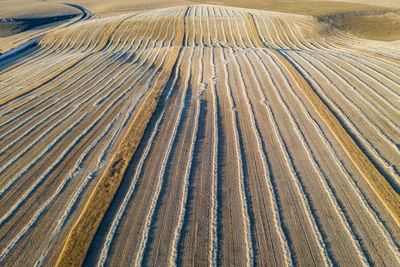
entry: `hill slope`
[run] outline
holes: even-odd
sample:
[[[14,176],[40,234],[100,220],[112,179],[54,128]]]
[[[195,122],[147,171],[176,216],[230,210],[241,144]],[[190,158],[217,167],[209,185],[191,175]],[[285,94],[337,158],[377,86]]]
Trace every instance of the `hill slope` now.
[[[209,5],[192,5],[139,12],[84,21],[45,35],[36,45],[0,63],[0,265],[51,265],[68,262],[105,265],[254,265],[380,265],[395,266],[400,263],[400,197],[400,111],[400,49],[395,45],[381,43],[377,46],[322,24],[314,17]],[[138,141],[125,143],[133,133],[138,134]]]

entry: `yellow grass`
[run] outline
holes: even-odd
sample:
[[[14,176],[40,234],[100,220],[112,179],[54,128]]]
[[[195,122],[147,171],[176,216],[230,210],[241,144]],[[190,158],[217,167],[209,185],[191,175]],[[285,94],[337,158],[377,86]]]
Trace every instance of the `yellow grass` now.
[[[183,38],[183,17],[186,10],[184,10],[179,17],[179,21],[178,32],[175,37],[174,41],[174,45],[169,54],[164,66],[153,87],[144,101],[134,119],[118,148],[106,170],[100,179],[84,208],[83,212],[71,230],[61,253],[57,261],[57,266],[78,266],[82,264],[93,237],[100,223],[118,188],[129,163],[139,144],[147,125],[155,110],[160,96],[171,74],[179,54],[180,48]]]
[[[400,12],[398,11],[396,12],[386,12],[374,14],[357,14],[350,16],[345,14],[337,16],[324,16],[319,19],[337,28],[351,33],[362,38],[376,40],[389,41],[400,40]]]
[[[255,43],[258,47],[264,47],[264,46],[259,35],[254,23],[253,17],[248,13],[245,15],[247,15],[248,27],[252,36],[252,38]]]

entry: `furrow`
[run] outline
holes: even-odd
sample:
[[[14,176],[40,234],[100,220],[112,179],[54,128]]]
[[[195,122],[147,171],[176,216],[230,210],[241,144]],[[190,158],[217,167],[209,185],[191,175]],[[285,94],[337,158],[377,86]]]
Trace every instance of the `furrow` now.
[[[40,154],[33,160],[14,177],[11,181],[13,183],[17,180],[27,172],[41,160],[44,156],[46,154],[52,149],[66,136],[79,124],[86,118],[87,114],[84,114],[69,127],[62,132],[57,138],[46,147],[44,151]],[[0,219],[0,225],[3,225],[9,218],[9,217],[13,215],[19,207],[40,183],[41,179],[38,179],[30,189],[26,190],[22,197],[20,197],[18,201],[9,209],[7,213],[3,215]],[[2,189],[2,193],[6,192],[11,185],[7,185],[7,187]]]
[[[217,233],[219,230],[217,221],[218,211],[218,160],[219,156],[218,152],[219,140],[218,135],[219,131],[218,112],[219,114],[218,103],[218,97],[216,93],[216,81],[213,80],[209,81],[211,86],[212,100],[212,114],[213,134],[212,157],[212,165],[211,169],[212,174],[211,179],[211,189],[210,206],[211,210],[210,214],[209,239],[209,248],[208,263],[212,266],[217,266],[218,235]],[[212,53],[210,57],[210,65],[212,69],[212,79],[216,78],[216,70],[214,49],[211,49]]]
[[[277,89],[277,93],[279,101],[284,108],[285,111],[290,115],[292,127],[295,131],[301,142],[306,151],[306,154],[314,169],[318,175],[325,191],[329,197],[329,200],[334,208],[337,216],[340,220],[341,223],[346,230],[350,240],[353,242],[353,245],[357,251],[361,261],[364,265],[368,265],[368,261],[363,251],[365,250],[358,241],[359,238],[356,235],[352,230],[346,216],[338,203],[337,198],[333,192],[333,190],[328,181],[326,175],[321,168],[320,165],[316,159],[304,134],[299,127],[299,122],[297,122],[290,108],[281,95]],[[285,88],[289,88],[293,89],[281,69],[278,66],[279,70],[279,74],[283,77],[286,84]],[[274,62],[277,67],[277,62]],[[305,109],[303,106],[303,112]]]
[[[181,122],[182,116],[184,109],[185,104],[185,100],[189,83],[190,75],[187,75],[183,83],[185,89],[182,95],[178,113],[174,125],[172,134],[168,142],[167,150],[164,155],[160,170],[159,172],[156,186],[154,190],[154,194],[150,204],[149,210],[146,217],[144,221],[144,226],[138,246],[139,247],[135,258],[134,265],[140,265],[143,260],[144,251],[148,244],[149,229],[150,229],[153,219],[153,217],[157,202],[162,188],[161,188],[165,174],[167,164],[170,159],[172,149],[176,139],[177,131]],[[189,65],[191,65],[191,61],[194,52],[194,48],[192,46],[190,54]]]
[[[319,57],[319,55],[315,55],[317,56],[312,56],[318,60],[319,64],[321,64],[331,71],[334,75],[347,84],[347,86],[353,89],[357,94],[360,97],[377,111],[396,127],[400,127],[394,123],[396,122],[391,121],[388,115],[383,114],[382,112],[390,108],[392,111],[392,115],[398,115],[400,112],[399,108],[394,106],[390,101],[385,98],[393,98],[393,96],[384,97],[378,90],[381,87],[373,88],[360,78],[356,75],[359,70],[353,69],[357,72],[351,72],[346,69],[344,69],[339,65],[335,65],[337,70],[328,63],[323,62]],[[378,97],[384,105],[375,100],[376,104],[374,104],[369,100],[368,100],[364,94],[368,94],[368,91],[373,95]],[[357,81],[363,85],[360,89],[368,88],[369,90],[363,93],[364,90],[357,90],[355,86],[356,86],[355,81]],[[382,107],[380,110],[377,106],[377,104]],[[343,75],[350,76],[347,78]],[[324,58],[330,58],[325,56]],[[354,82],[350,83],[350,80]]]
[[[241,87],[250,116],[250,119],[252,123],[252,127],[253,133],[257,142],[258,154],[262,161],[264,175],[263,175],[268,192],[271,208],[273,215],[274,227],[276,230],[281,243],[282,249],[284,255],[284,259],[286,266],[291,266],[293,265],[291,252],[288,243],[287,238],[283,230],[281,221],[280,212],[277,203],[277,199],[274,188],[271,181],[271,173],[270,166],[267,159],[265,146],[262,140],[260,132],[259,123],[256,118],[254,108],[249,98],[249,96],[246,90],[246,86],[241,79],[240,82]],[[266,100],[265,95],[262,93],[260,81],[257,78],[254,69],[249,60],[248,56],[244,55],[242,57],[245,61],[247,65],[249,71],[251,71],[252,78],[256,81],[257,85],[257,90],[263,97],[262,102]],[[237,61],[237,68],[241,69],[239,64]],[[242,71],[240,69],[240,74],[243,75]]]
[[[65,188],[69,182],[74,177],[74,173],[76,173],[87,156],[87,155],[93,148],[104,136],[108,132],[113,122],[106,127],[106,131],[98,137],[98,139],[90,146],[86,150],[83,154],[78,162],[77,162],[75,170],[66,178],[61,182],[57,189],[50,198],[48,198],[46,202],[40,206],[40,208],[34,215],[31,219],[8,245],[0,256],[0,262],[2,261],[18,242],[37,222],[40,218],[40,217],[48,208]],[[37,180],[31,188],[23,195],[29,195],[34,189],[36,187],[40,184],[43,179],[50,174],[52,170],[56,167],[59,162],[63,160],[66,156],[72,149],[90,130],[94,125],[93,123],[92,126],[87,130],[78,136],[64,152],[60,156],[58,160],[43,174],[41,178]]]
[[[319,221],[312,209],[311,206],[309,193],[306,193],[306,191],[304,183],[303,178],[299,177],[296,170],[298,168],[294,165],[293,154],[292,156],[287,143],[283,138],[284,138],[277,123],[277,129],[279,138],[282,145],[284,149],[284,154],[291,173],[291,177],[294,184],[296,188],[298,193],[302,200],[302,205],[307,215],[307,218],[313,230],[315,240],[319,246],[321,255],[325,261],[324,264],[330,266],[333,264],[328,251],[323,236],[322,236],[318,221]],[[291,117],[291,114],[285,105],[281,97],[276,83],[270,75],[268,78],[272,82],[275,93],[277,96],[278,100],[288,116]],[[293,121],[293,117],[291,120],[292,128],[294,129],[296,124],[297,123]],[[270,73],[267,68],[268,73]]]
[[[272,51],[275,57],[279,59],[294,79],[304,91],[306,96],[307,96],[320,115],[325,121],[330,129],[342,144],[346,152],[356,166],[363,174],[365,179],[391,214],[394,220],[400,225],[400,208],[397,203],[400,203],[399,197],[393,188],[377,169],[367,156],[362,151],[325,104],[315,92],[310,85],[297,70],[282,54]]]
[[[238,181],[239,192],[240,202],[241,203],[240,207],[241,211],[244,230],[245,240],[246,257],[247,261],[245,265],[250,266],[254,265],[254,259],[251,234],[250,221],[248,212],[247,199],[244,184],[243,164],[241,151],[240,146],[239,135],[237,121],[237,115],[235,110],[233,110],[236,106],[233,97],[231,87],[229,80],[229,74],[226,63],[224,69],[226,80],[226,88],[229,101],[231,107],[232,125],[234,137],[234,142],[237,165]],[[223,57],[222,60],[226,62],[228,56],[224,53],[222,53]]]
[[[395,169],[393,165],[390,160],[382,154],[385,151],[380,151],[377,147],[373,145],[369,139],[363,135],[361,130],[342,109],[337,104],[333,104],[332,100],[324,91],[318,81],[311,79],[311,83],[318,84],[319,91],[323,96],[326,101],[335,109],[335,113],[338,110],[341,117],[351,129],[353,133],[356,133],[358,139],[379,162],[381,168],[388,169],[393,177],[395,183],[399,185],[399,179]],[[391,144],[384,133],[376,126],[372,120],[368,119],[359,107],[353,102],[341,93],[341,90],[337,90],[340,96],[342,96],[345,101],[350,103],[353,107],[357,108],[359,112],[357,114],[363,116],[366,123],[366,125],[370,124],[382,138]],[[328,79],[330,81],[325,74],[323,73],[309,61],[303,59],[305,63],[309,65],[316,71],[325,79]],[[294,58],[288,55],[289,58],[291,58],[298,68],[302,69]],[[392,146],[394,145],[392,142]]]
[[[179,211],[177,219],[178,221],[174,231],[174,236],[172,240],[172,246],[168,262],[169,262],[169,266],[176,266],[177,264],[178,250],[178,246],[179,240],[182,234],[183,222],[187,208],[186,207],[187,200],[189,187],[189,178],[192,167],[193,161],[195,143],[196,143],[198,137],[199,121],[201,105],[201,99],[196,99],[196,112],[193,130],[193,132],[189,146],[189,156],[187,160],[186,166],[183,177],[182,192],[179,194],[182,195],[181,199],[179,203]]]
[[[106,262],[112,241],[116,232],[123,215],[132,197],[135,192],[137,182],[139,178],[142,173],[143,166],[146,161],[150,151],[151,151],[154,140],[157,135],[158,131],[166,110],[167,104],[168,103],[164,103],[163,109],[159,117],[156,122],[150,138],[142,155],[139,162],[135,173],[128,190],[121,205],[118,210],[117,214],[114,219],[108,232],[101,252],[99,260],[97,266],[105,266]],[[165,102],[167,101],[173,90],[176,85],[179,71],[175,71],[175,76],[167,94]],[[181,53],[177,65],[179,69],[182,63],[183,53]]]
[[[84,179],[75,192],[63,213],[61,217],[57,222],[57,224],[48,239],[46,247],[35,264],[35,266],[42,266],[48,254],[50,247],[52,243],[56,237],[60,233],[66,222],[77,202],[82,193],[89,183],[96,175],[100,166],[105,162],[101,160],[101,157],[99,157],[95,170],[89,175]],[[75,167],[70,173],[65,183],[69,183],[69,180],[73,179],[79,175],[79,173],[84,166],[84,162],[88,160],[90,154],[99,143],[104,140],[107,135],[112,129],[118,118],[120,117],[121,113],[119,113],[114,119],[97,138],[85,151],[75,165]],[[52,198],[56,198],[58,194],[62,192],[64,188],[60,186],[58,193],[53,194]],[[115,136],[119,133],[120,127],[115,131],[114,136]],[[107,145],[106,148],[103,153],[103,154],[107,152]],[[113,138],[111,138],[109,145],[112,143]]]
[[[7,168],[21,156],[23,154],[19,154],[12,160],[9,163],[2,167],[2,170],[1,168],[0,173],[4,171]],[[77,98],[76,98],[71,101],[63,106],[61,110],[68,107],[71,104],[69,103],[74,103]],[[43,136],[55,127],[54,124],[50,129],[42,134],[37,140],[41,140]],[[35,142],[30,145],[31,146],[26,147],[24,151],[20,153],[24,153],[36,143],[38,142]],[[78,107],[82,106],[84,102],[82,102],[78,104],[78,106],[73,110],[76,111]],[[86,101],[92,99],[93,95],[96,95],[94,94],[93,94],[87,98]],[[124,79],[118,86],[114,87],[115,88],[116,88],[122,85],[125,81]],[[45,122],[49,117],[53,115],[54,114],[50,114],[46,119],[42,120],[42,122],[44,121]],[[32,116],[25,121],[27,122],[31,120],[32,120]],[[38,123],[38,124],[33,127],[37,127],[41,122]],[[21,126],[25,124],[23,121],[20,125],[22,125]],[[136,68],[137,71],[140,67],[140,66]],[[142,77],[145,73],[147,72],[143,72]],[[35,116],[39,115],[40,114],[35,114]],[[151,64],[147,65],[150,67]],[[0,193],[0,197],[2,194],[3,193]],[[146,63],[144,62],[142,65],[143,65]],[[60,110],[59,110],[55,112],[59,112]],[[72,113],[68,114],[71,115],[72,115]],[[64,117],[67,118],[67,116]],[[14,131],[14,130],[15,129],[11,130]],[[150,50],[149,53],[151,52]]]
[[[367,212],[378,226],[386,240],[391,250],[397,259],[399,259],[399,253],[396,248],[396,245],[394,240],[391,236],[388,230],[384,225],[382,221],[378,216],[369,203],[367,202],[365,197],[347,171],[339,159],[331,144],[316,121],[312,117],[310,113],[307,110],[304,104],[297,95],[294,91],[292,87],[288,85],[288,88],[291,88],[292,95],[301,103],[302,110],[305,112],[307,119],[311,122],[326,146],[333,155],[335,159],[335,163],[340,166],[340,170],[343,175],[356,193],[358,198]],[[313,158],[315,168],[320,169],[319,172],[325,187],[331,198],[333,205],[338,209],[338,213],[342,219],[344,225],[347,230],[351,240],[356,244],[354,245],[360,249],[361,247],[358,241],[359,237],[355,236],[354,232],[351,230],[352,224],[347,221],[347,216],[346,216],[341,204],[340,205],[338,201],[339,197],[335,196],[335,192],[329,180],[320,168],[318,161],[314,158],[313,154],[314,154],[309,148],[308,155]],[[305,136],[302,132],[301,134],[307,146],[308,146]],[[297,129],[301,132],[301,128]]]
[[[125,68],[120,71],[112,76],[114,70],[108,72],[106,76],[99,80],[92,86],[86,90],[82,92],[72,100],[69,103],[75,102],[78,98],[91,91],[91,88],[97,87],[97,85],[101,83],[106,83],[101,87],[99,87],[97,91],[88,98],[86,99],[90,99],[103,89],[107,87],[110,83],[115,81],[115,76],[119,79],[129,71],[129,68]],[[13,132],[20,127],[24,125],[24,123],[33,119],[33,118],[49,108],[50,107],[46,107],[46,108],[32,115],[27,119],[16,127],[12,129],[8,132],[1,136],[0,139],[4,138],[7,134]],[[15,119],[26,113],[35,107],[48,100],[48,98],[46,98],[40,102],[33,107],[24,111],[24,112],[17,115],[8,121],[4,122],[0,127],[11,122],[15,121]],[[64,98],[69,96],[80,88],[76,88],[60,99],[55,103],[53,105],[60,101]],[[142,51],[135,60],[132,64],[135,64],[142,55],[144,51],[147,51],[147,49],[142,49]],[[73,85],[77,81],[72,81],[64,90]],[[85,85],[92,80],[88,80],[88,81],[81,85],[81,87]],[[143,64],[135,68],[135,70],[140,68]],[[96,74],[92,79],[96,78],[98,74]],[[105,71],[106,69],[105,67],[101,72]],[[116,86],[120,86],[123,82],[122,82]],[[108,77],[108,81],[104,80]],[[126,79],[122,81],[125,82]]]

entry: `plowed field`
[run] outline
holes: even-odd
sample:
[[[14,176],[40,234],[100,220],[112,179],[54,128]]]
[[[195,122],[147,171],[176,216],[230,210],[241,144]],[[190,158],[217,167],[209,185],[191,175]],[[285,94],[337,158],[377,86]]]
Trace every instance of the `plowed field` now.
[[[89,266],[171,266],[175,265],[278,266],[360,266],[364,265],[399,266],[400,259],[400,47],[393,45],[374,45],[321,23],[309,16],[207,5],[194,5],[144,11],[103,18],[96,17],[47,33],[32,46],[0,62],[0,266],[83,264]]]

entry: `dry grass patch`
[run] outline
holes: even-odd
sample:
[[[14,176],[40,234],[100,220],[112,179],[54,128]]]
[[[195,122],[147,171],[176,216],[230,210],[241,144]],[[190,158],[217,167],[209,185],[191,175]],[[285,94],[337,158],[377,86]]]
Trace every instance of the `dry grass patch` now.
[[[395,11],[393,12],[378,12],[377,14],[369,13],[347,14],[343,14],[332,16],[324,16],[319,19],[337,28],[351,33],[362,38],[376,40],[389,41],[400,40],[400,11]]]

